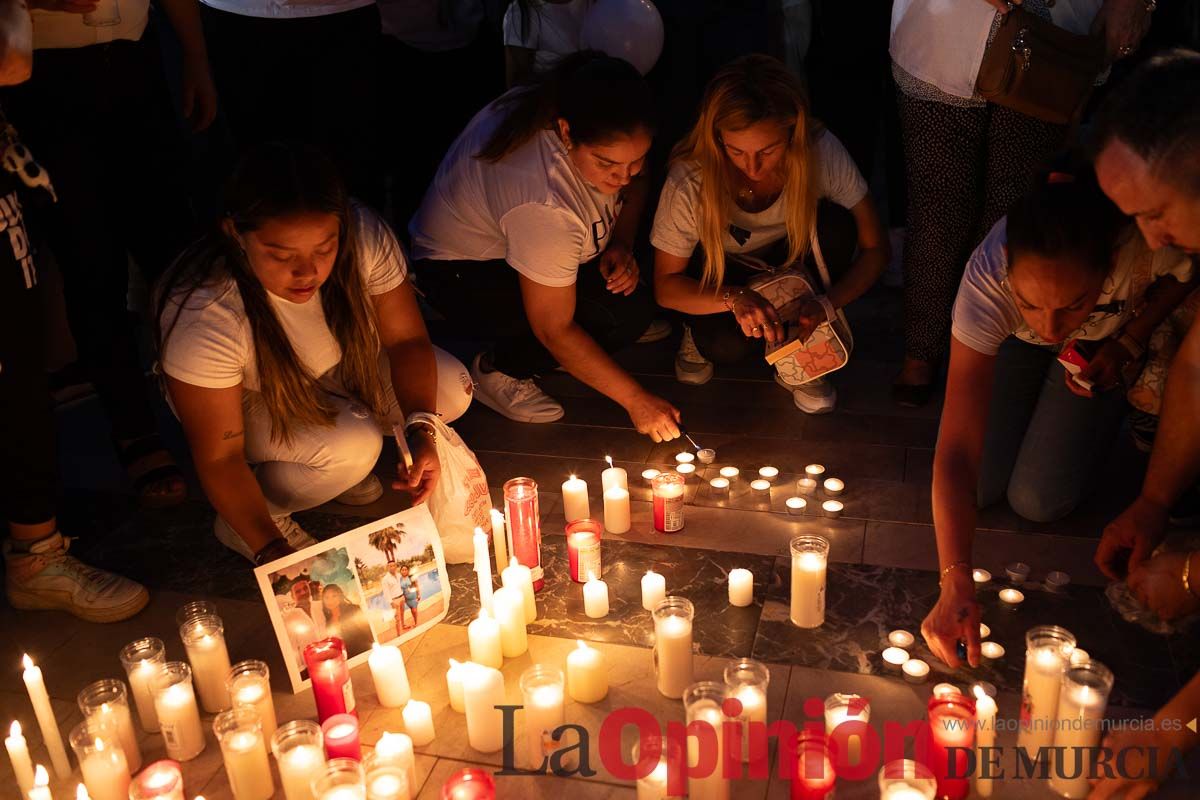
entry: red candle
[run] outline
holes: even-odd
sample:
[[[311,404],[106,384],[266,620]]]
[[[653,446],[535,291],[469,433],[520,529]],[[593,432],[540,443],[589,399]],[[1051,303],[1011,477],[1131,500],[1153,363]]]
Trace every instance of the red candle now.
[[[442,787],[441,800],[495,800],[496,795],[494,779],[487,771],[476,768],[466,768],[452,775]]]
[[[326,752],[328,758],[347,758],[355,760],[361,760],[361,751],[358,717],[348,714],[337,714],[328,718],[322,725],[323,739]]]
[[[303,654],[313,691],[317,709],[318,721],[322,722],[336,714],[355,714],[355,700],[349,672],[347,667],[345,645],[340,638],[330,637],[312,643],[305,647]]]
[[[928,716],[930,728],[930,745],[927,749],[927,764],[937,780],[937,796],[946,800],[962,800],[970,794],[970,782],[967,774],[968,764],[968,751],[973,747],[975,728],[975,710],[973,701],[962,695],[931,696],[928,706]]]
[[[182,773],[179,762],[171,760],[159,760],[145,767],[139,775],[134,778],[129,787],[129,795],[132,800],[184,800],[184,790]]]
[[[572,522],[566,526],[566,532],[570,577],[574,582],[585,583],[590,573],[598,577],[602,575],[602,567],[600,541],[602,537],[603,527],[600,522],[589,518]]]
[[[656,531],[663,533],[669,533],[681,530],[684,525],[684,478],[678,474],[671,472],[662,472],[652,480],[654,526]]]
[[[531,569],[534,590],[539,591],[544,587],[544,581],[540,550],[540,523],[537,484],[532,478],[519,477],[508,480],[504,485],[505,511],[510,555]]]
[[[797,742],[797,763],[795,776],[791,782],[791,800],[825,800],[832,798],[837,777],[834,768],[827,735],[822,732],[805,731],[799,734]]]

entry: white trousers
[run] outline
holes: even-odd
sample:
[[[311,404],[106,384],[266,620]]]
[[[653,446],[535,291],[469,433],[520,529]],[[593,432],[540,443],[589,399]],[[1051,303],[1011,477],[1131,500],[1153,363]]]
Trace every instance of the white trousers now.
[[[331,500],[363,480],[375,465],[381,452],[383,434],[391,435],[391,424],[403,421],[392,388],[387,356],[383,354],[380,360],[382,382],[386,389],[387,418],[378,421],[363,403],[353,398],[329,395],[328,399],[337,410],[336,422],[330,426],[310,426],[295,431],[289,443],[272,439],[270,418],[257,395],[250,396],[244,405],[246,453],[273,516],[281,516],[320,505]],[[445,422],[451,422],[465,413],[471,401],[472,385],[467,369],[460,361],[440,348],[434,347],[437,366],[437,412]]]

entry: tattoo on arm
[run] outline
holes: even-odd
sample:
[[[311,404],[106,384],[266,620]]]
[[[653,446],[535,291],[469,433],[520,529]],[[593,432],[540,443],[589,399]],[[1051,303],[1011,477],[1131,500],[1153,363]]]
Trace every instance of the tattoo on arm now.
[[[234,430],[226,430],[222,436],[222,440],[226,441],[237,438],[243,436],[244,431],[242,430],[232,431]]]

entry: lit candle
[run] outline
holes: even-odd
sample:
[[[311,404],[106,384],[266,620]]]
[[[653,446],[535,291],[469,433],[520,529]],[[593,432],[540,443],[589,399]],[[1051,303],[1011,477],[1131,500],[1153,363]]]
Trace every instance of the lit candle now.
[[[840,479],[836,478],[828,478],[823,483],[824,494],[829,497],[835,497],[839,496],[843,493],[845,486],[844,482]]]
[[[980,639],[987,639],[990,635],[991,631],[989,626],[985,624],[981,623],[980,626]]]
[[[223,632],[223,624],[218,616],[198,616],[188,621],[179,630],[192,671],[194,685],[201,706],[206,713],[215,713],[230,707],[231,701],[225,684],[231,665]]]
[[[460,662],[454,659],[449,659],[449,665],[446,676],[449,701],[452,710],[461,713],[465,711],[463,688],[463,680],[466,674],[467,663]]]
[[[567,657],[566,683],[570,697],[578,703],[597,703],[607,695],[609,687],[607,668],[603,655],[598,649],[590,647],[583,640],[578,640],[576,649],[572,650]]]
[[[645,481],[649,482],[651,481],[660,474],[660,470],[653,468],[648,468],[642,471],[641,476]]]
[[[790,800],[825,800],[833,793],[837,777],[826,734],[806,731],[800,734],[797,746],[797,760],[796,775],[791,784]]]
[[[833,736],[836,729],[844,723],[850,722],[867,724],[870,717],[870,706],[868,701],[859,695],[835,693],[825,699],[825,729],[827,735]],[[861,735],[848,733],[854,728],[847,728],[845,740],[847,749],[847,761],[851,764],[857,764],[861,756]]]
[[[630,492],[622,487],[614,486],[605,490],[603,494],[604,506],[604,526],[610,533],[619,534],[629,532],[631,525]]]
[[[998,594],[1002,606],[1008,610],[1016,610],[1024,599],[1024,595],[1021,591],[1011,588],[1007,588],[1001,590]]]
[[[532,478],[518,477],[505,481],[504,490],[506,521],[510,545],[510,556],[513,561],[519,560],[530,569],[533,591],[540,591],[544,585],[544,574],[541,557],[540,513],[537,483]],[[535,609],[531,612],[536,615]]]
[[[714,493],[724,493],[728,491],[730,484],[729,479],[722,477],[714,477],[709,481],[709,485]]]
[[[264,742],[269,741],[277,726],[277,720],[269,680],[269,667],[265,662],[254,660],[246,660],[232,666],[228,684],[228,688],[234,707],[244,706],[253,707],[258,714],[261,725]]]
[[[505,658],[516,658],[528,650],[528,643],[523,599],[518,590],[506,587],[496,591],[493,600],[493,607],[497,622],[500,626],[502,653]]]
[[[653,612],[658,603],[662,601],[666,595],[665,588],[665,576],[649,569],[641,579],[641,590],[642,606],[645,610]]]
[[[976,727],[973,702],[961,695],[931,698],[928,705],[929,728],[932,745],[929,756],[930,766],[937,780],[937,796],[949,800],[963,800],[969,795],[970,785],[967,771],[969,752],[973,747]]]
[[[519,592],[522,599],[525,623],[531,623],[537,619],[537,610],[531,569],[523,565],[515,553],[510,561],[510,565],[502,573],[502,586]]]
[[[338,714],[330,717],[322,723],[322,728],[325,750],[327,755],[330,759],[345,758],[356,760],[361,760],[360,730],[357,717],[347,714]]]
[[[987,583],[992,579],[992,575],[987,569],[977,568],[972,571],[973,581],[978,584],[983,584]]]
[[[451,776],[442,787],[441,796],[444,800],[495,800],[496,795],[495,784],[491,775],[487,770],[476,768],[464,768]]]
[[[962,693],[958,687],[952,684],[943,682],[938,684],[933,687],[932,693],[934,697],[944,697],[954,695],[961,695]]]
[[[213,728],[220,745],[229,782],[235,800],[269,800],[273,797],[275,789],[268,759],[266,746],[257,712],[252,707],[236,707],[218,715],[214,721]]]
[[[591,518],[587,482],[572,474],[562,485],[562,498],[565,519],[568,523],[577,520]]]
[[[792,539],[790,545],[792,555],[790,617],[793,624],[802,628],[819,628],[824,622],[827,561],[830,542],[822,536],[804,535]]]
[[[104,725],[95,719],[85,719],[72,730],[70,740],[80,765],[81,774],[91,796],[97,800],[127,800],[131,775],[123,749],[114,729]]]
[[[28,800],[53,800],[52,796],[49,789],[49,774],[43,765],[38,764],[35,769],[35,788],[29,793]]]
[[[723,767],[725,748],[724,723],[728,720],[723,711],[723,704],[730,695],[728,687],[712,681],[703,681],[688,686],[683,695],[686,718],[688,725],[707,725],[715,736],[717,758],[711,770],[688,771],[688,800],[729,800],[729,780]],[[689,756],[688,764],[699,761],[699,740],[694,736],[687,736]]]
[[[277,762],[280,779],[286,800],[315,800],[311,787],[313,779],[323,771],[326,761],[323,745],[323,735],[319,726],[312,720],[296,720],[279,727],[271,740],[271,746]]]
[[[758,478],[750,482],[750,487],[757,499],[764,499],[770,496],[771,482],[765,479]]]
[[[205,748],[205,741],[192,681],[191,669],[185,662],[166,662],[161,668],[153,683],[155,707],[168,757],[178,761],[186,761],[196,757]]]
[[[490,610],[492,601],[493,589],[491,566],[487,537],[482,528],[476,527],[473,537],[474,551],[474,567],[477,578],[480,608]]]
[[[723,673],[724,682],[731,695],[740,702],[742,710],[737,718],[741,723],[741,757],[743,761],[750,761],[752,756],[767,758],[769,745],[761,727],[757,725],[752,727],[750,723],[761,723],[765,726],[767,719],[767,695],[770,679],[769,669],[762,663],[746,658],[726,667]]]
[[[677,473],[685,478],[695,473],[696,471],[696,464],[688,463],[677,465],[676,470]]]
[[[695,459],[695,455],[690,452],[681,452],[676,454],[675,461],[679,464],[689,464],[693,463]]]
[[[786,498],[785,504],[790,515],[803,515],[807,506],[807,501],[803,498],[796,496]]]
[[[377,759],[373,753],[364,757],[363,764],[365,779],[366,800],[412,800],[407,773],[399,764]]]
[[[728,573],[728,589],[729,603],[736,607],[747,607],[753,603],[754,578],[751,571],[743,568],[735,568]]]
[[[1026,635],[1027,650],[1022,695],[1023,700],[1018,745],[1028,752],[1036,752],[1038,748],[1053,746],[1055,736],[1054,723],[1059,703],[1059,695],[1063,673],[1069,663],[1070,656],[1075,644],[1075,638],[1069,631],[1057,626],[1042,625],[1031,628]]]
[[[825,500],[822,504],[822,508],[823,516],[830,518],[837,518],[841,516],[844,506],[842,502],[835,500]]]
[[[604,529],[599,522],[589,519],[584,519],[569,523],[565,528],[567,547],[569,574],[570,580],[581,583],[585,582],[588,574],[592,572],[600,573],[602,569],[601,550],[601,541]]]
[[[930,671],[929,665],[923,660],[914,658],[910,658],[901,666],[907,680],[912,683],[923,683],[926,679]]]
[[[148,732],[158,732],[158,722],[155,714],[151,681],[165,660],[165,646],[159,638],[147,637],[130,643],[121,650],[119,657],[126,671],[131,691],[142,728]]]
[[[564,680],[562,671],[545,665],[535,664],[524,671],[520,680],[525,715],[527,759],[531,769],[539,769],[549,755],[557,749],[557,741],[553,737],[553,732],[564,723]]]
[[[589,618],[596,619],[606,617],[609,611],[609,594],[606,582],[597,578],[593,572],[583,589],[585,613]]]
[[[505,689],[503,674],[495,669],[469,663],[463,677],[464,701],[469,746],[480,753],[492,753],[500,750],[504,745],[502,713],[495,707],[505,703]]]
[[[996,735],[995,724],[997,709],[997,703],[978,686],[974,686],[976,717],[976,766],[975,788],[977,793],[982,797],[990,797],[993,790],[993,779],[980,776],[981,769],[979,765],[984,765],[988,759],[988,755],[983,748],[994,748]]]
[[[779,474],[779,468],[772,466],[764,466],[758,469],[758,474],[760,478],[771,482],[775,481]]]
[[[992,659],[998,659],[1004,656],[1005,652],[1005,648],[998,643],[990,641],[981,642],[981,653],[985,658]]]
[[[673,473],[662,473],[654,479],[652,486],[653,496],[653,517],[655,530],[661,533],[671,533],[681,530],[684,525],[684,481],[680,475]]]
[[[496,569],[502,571],[508,564],[508,550],[506,538],[506,527],[504,514],[497,509],[492,508],[490,512],[493,544],[496,558]]]
[[[655,625],[654,660],[657,687],[660,693],[669,698],[681,698],[685,689],[693,682],[693,656],[692,651],[694,606],[683,597],[669,596],[657,605],[653,613]]]
[[[887,762],[879,772],[878,779],[881,800],[934,800],[937,788],[932,772],[923,764],[909,759],[901,759]]]
[[[468,625],[468,639],[471,661],[490,667],[498,669],[503,665],[502,637],[500,624],[483,608],[478,617]]]
[[[606,490],[614,486],[618,486],[624,489],[628,490],[627,473],[625,469],[614,467],[612,457],[606,455],[605,460],[609,466],[602,473],[602,490]]]
[[[380,705],[389,708],[403,707],[411,697],[411,691],[405,663],[400,649],[393,645],[382,645],[377,642],[372,644],[372,650],[368,658],[368,663]]]
[[[801,495],[811,496],[815,494],[818,484],[816,480],[808,477],[800,478],[796,481],[796,491]]]
[[[415,762],[415,754],[412,739],[406,734],[396,734],[384,732],[377,743],[373,753],[373,760],[377,763],[395,763],[404,769],[410,786],[418,786]]]
[[[702,464],[707,465],[713,463],[716,457],[716,453],[715,449],[709,448],[702,448],[696,451],[697,460]]]
[[[681,762],[681,749],[678,742],[659,737],[639,738],[634,744],[632,754],[634,764],[639,764],[644,756],[648,760],[657,758],[655,765],[646,776],[638,779],[636,783],[636,800],[668,800],[670,796],[668,789],[668,780],[670,765],[669,753],[673,755],[676,763]]]
[[[133,725],[126,687],[121,680],[106,679],[94,682],[80,691],[77,700],[81,713],[85,719],[92,719],[99,725],[110,728],[116,733],[118,745],[123,749],[129,772],[135,772],[141,767],[142,757]]]
[[[22,733],[20,723],[15,720],[11,724],[9,736],[4,740],[21,796],[27,795],[34,786],[34,771],[26,740]]]
[[[31,701],[42,735],[43,740],[48,751],[56,774],[62,779],[66,779],[71,773],[70,765],[45,685],[41,669],[35,665],[29,655],[25,654],[22,659],[24,669],[22,677]]]
[[[738,468],[733,466],[727,466],[720,468],[719,475],[731,481],[739,477],[740,472]]]
[[[888,638],[889,644],[895,647],[907,649],[911,647],[915,641],[914,635],[906,630],[898,629],[889,633]]]
[[[881,655],[884,662],[892,669],[899,670],[905,662],[910,658],[908,651],[898,647],[888,647],[882,651]]]
[[[805,467],[805,473],[807,477],[816,480],[820,480],[826,472],[825,466],[818,464],[810,464]]]
[[[305,646],[303,656],[312,687],[319,722],[323,722],[331,716],[344,713],[354,713],[356,701],[346,660],[346,649],[343,641],[337,637],[328,637]]]
[[[76,792],[76,800],[91,800],[91,799],[84,784],[81,783],[77,785]]]
[[[313,780],[313,793],[317,800],[366,800],[365,776],[361,764],[358,760],[343,758],[329,760],[323,770]]]
[[[1084,798],[1089,795],[1090,787],[1088,779],[1090,756],[1100,743],[1107,702],[1113,683],[1112,673],[1103,665],[1095,661],[1090,661],[1085,664],[1071,667],[1064,673],[1057,714],[1053,746],[1064,754],[1065,763],[1062,770],[1052,770],[1050,788],[1065,798]],[[1065,774],[1072,774],[1077,777],[1065,778]],[[1077,763],[1083,766],[1077,769],[1073,766]]]
[[[411,700],[403,708],[402,715],[407,733],[413,741],[414,746],[425,746],[431,743],[435,737],[435,731],[430,704],[417,700]]]

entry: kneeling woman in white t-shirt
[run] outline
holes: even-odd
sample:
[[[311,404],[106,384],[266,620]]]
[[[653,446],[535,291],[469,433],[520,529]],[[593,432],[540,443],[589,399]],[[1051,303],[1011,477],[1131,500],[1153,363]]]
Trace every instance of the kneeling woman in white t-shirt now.
[[[814,229],[833,285],[816,287],[823,297],[802,306],[800,336],[806,338],[830,314],[850,303],[875,283],[888,259],[886,239],[863,177],[838,139],[811,117],[802,86],[781,62],[766,55],[740,57],[717,73],[707,87],[696,126],[674,151],[674,161],[662,192],[650,240],[655,248],[655,287],[658,304],[687,314],[687,324],[676,362],[676,376],[682,383],[705,384],[714,374],[713,362],[731,363],[763,351],[749,342],[756,338],[772,344],[784,339],[784,327],[773,305],[747,285],[760,265],[776,268],[806,259]],[[811,414],[831,411],[837,399],[831,382],[821,377],[796,388],[785,383],[799,409]]]
[[[399,465],[395,488],[411,492],[415,503],[427,499],[440,475],[431,414],[448,421],[461,415],[470,403],[470,383],[462,364],[431,345],[410,284],[404,255],[392,232],[376,213],[350,199],[331,161],[312,149],[275,144],[264,146],[244,158],[225,191],[225,217],[217,233],[197,243],[180,257],[159,288],[160,354],[170,399],[187,435],[200,480],[218,514],[214,530],[220,542],[259,564],[314,542],[289,516],[333,499],[356,504],[370,503],[383,492],[372,471],[381,450],[381,424],[403,423],[414,466]]]
[[[954,304],[949,374],[933,468],[933,514],[942,579],[940,599],[924,622],[923,631],[935,655],[957,668],[956,641],[965,641],[972,664],[979,663],[979,613],[971,567],[977,508],[1006,498],[1017,513],[1039,523],[1064,517],[1080,503],[1117,435],[1126,405],[1124,383],[1136,370],[1150,335],[1194,286],[1192,262],[1175,250],[1150,250],[1137,229],[1100,190],[1088,166],[1047,175],[999,221],[970,258]],[[1074,377],[1058,362],[1058,354],[1073,339],[1092,352],[1088,367]]]
[[[513,89],[478,113],[451,147],[410,226],[413,255],[422,290],[431,305],[461,329],[495,343],[470,366],[478,401],[513,420],[550,423],[564,416],[563,407],[539,388],[532,378],[562,368],[623,406],[637,429],[659,442],[679,437],[679,412],[664,400],[648,392],[608,355],[636,341],[651,323],[655,309],[652,293],[639,283],[639,267],[631,251],[647,189],[641,172],[653,133],[654,105],[646,82],[628,62],[588,51],[569,56],[532,86]]]

